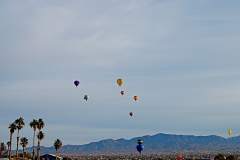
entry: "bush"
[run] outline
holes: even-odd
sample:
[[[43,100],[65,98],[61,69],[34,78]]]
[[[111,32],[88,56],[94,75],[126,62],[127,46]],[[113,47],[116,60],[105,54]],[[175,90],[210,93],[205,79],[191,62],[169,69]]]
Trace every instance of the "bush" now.
[[[215,156],[214,159],[215,160],[226,160],[225,156],[221,154],[219,154]]]

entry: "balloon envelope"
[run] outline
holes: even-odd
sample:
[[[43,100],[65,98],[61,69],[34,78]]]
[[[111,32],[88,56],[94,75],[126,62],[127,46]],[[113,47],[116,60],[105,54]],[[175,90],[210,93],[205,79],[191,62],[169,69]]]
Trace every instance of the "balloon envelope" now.
[[[77,80],[75,80],[74,83],[74,84],[76,87],[81,83]]]
[[[125,94],[124,91],[121,91],[120,94],[123,95]]]
[[[129,114],[132,118],[133,114],[131,111]]]
[[[139,139],[138,139],[137,143],[139,144],[143,144],[143,140]]]
[[[133,98],[135,101],[139,100],[139,97],[137,96],[133,96]]]
[[[144,148],[143,144],[138,144],[136,147],[137,150],[140,154],[142,152]]]
[[[88,95],[84,95],[84,100],[88,101],[87,100],[89,99],[89,96]]]
[[[231,128],[228,128],[227,132],[228,136],[232,136],[233,132]]]
[[[120,86],[122,86],[124,82],[123,83],[123,79],[119,79],[121,78],[117,79],[117,84]]]

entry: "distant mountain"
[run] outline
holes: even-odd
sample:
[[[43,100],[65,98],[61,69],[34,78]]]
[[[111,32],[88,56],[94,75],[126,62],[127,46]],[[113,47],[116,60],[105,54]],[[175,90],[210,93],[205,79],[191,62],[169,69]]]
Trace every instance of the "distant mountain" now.
[[[190,152],[227,152],[229,151],[234,152],[240,150],[240,137],[226,138],[228,139],[222,137],[213,135],[207,136],[180,135],[164,134],[160,133],[152,136],[146,136],[133,138],[129,140],[123,139],[114,140],[112,139],[108,139],[83,145],[66,145],[61,148],[61,153],[76,154],[99,154],[116,153],[120,153],[124,154],[136,152],[136,143],[138,139],[142,139],[144,142],[144,153],[155,153]],[[53,153],[55,152],[53,147],[42,147],[41,153]]]

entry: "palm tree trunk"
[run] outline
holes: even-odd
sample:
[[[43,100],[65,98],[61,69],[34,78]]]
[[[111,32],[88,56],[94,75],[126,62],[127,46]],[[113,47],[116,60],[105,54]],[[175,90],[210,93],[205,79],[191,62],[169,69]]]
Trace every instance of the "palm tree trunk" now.
[[[40,160],[40,140],[38,140],[37,155],[37,159]]]
[[[12,140],[12,133],[10,133],[10,140],[9,153],[9,160],[11,160],[11,152]]]
[[[57,157],[58,155],[57,149],[56,150],[56,160],[59,158]]]
[[[18,128],[17,137],[17,144],[16,155],[17,160],[18,158],[18,153],[19,141],[19,130]]]
[[[33,146],[32,157],[34,160],[35,154],[35,138],[36,130],[34,128],[33,141]]]
[[[25,152],[25,147],[23,147],[23,160],[26,158],[24,156]]]
[[[9,154],[9,149],[10,151],[9,147],[9,143],[8,145],[7,148],[8,146],[7,150],[8,156]]]
[[[0,158],[2,155],[2,147],[0,145]]]

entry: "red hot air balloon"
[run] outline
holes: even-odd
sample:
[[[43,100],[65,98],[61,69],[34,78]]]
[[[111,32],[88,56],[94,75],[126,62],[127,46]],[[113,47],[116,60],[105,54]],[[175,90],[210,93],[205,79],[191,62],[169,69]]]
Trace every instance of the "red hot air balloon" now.
[[[77,88],[80,83],[78,80],[77,80],[76,81],[75,79],[74,84]]]
[[[185,159],[183,154],[179,154],[178,156],[177,154],[176,160],[184,160]]]

